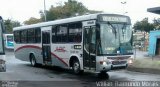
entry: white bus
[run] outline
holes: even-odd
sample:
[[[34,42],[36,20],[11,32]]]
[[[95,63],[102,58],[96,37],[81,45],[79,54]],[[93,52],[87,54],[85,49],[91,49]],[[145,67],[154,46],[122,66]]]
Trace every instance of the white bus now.
[[[4,34],[5,47],[7,49],[14,49],[13,36],[13,34]]]
[[[128,16],[113,14],[92,14],[88,15],[80,16],[69,18],[63,19],[47,22],[17,27],[13,29],[14,33],[14,50],[16,58],[26,61],[30,61],[31,65],[35,66],[39,64],[64,67],[73,69],[74,73],[78,74],[84,71],[91,71],[97,73],[101,73],[106,72],[113,69],[117,67],[127,67],[128,63],[133,61],[129,60],[133,57],[132,44],[132,35],[131,22]]]
[[[4,38],[3,37],[4,25],[2,17],[0,15],[0,72],[2,72],[6,71],[5,58],[4,44],[4,39],[3,41]]]

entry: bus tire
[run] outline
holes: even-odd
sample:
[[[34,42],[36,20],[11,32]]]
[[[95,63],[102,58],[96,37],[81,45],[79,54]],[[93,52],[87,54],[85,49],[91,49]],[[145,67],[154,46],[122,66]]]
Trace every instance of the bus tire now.
[[[83,74],[83,70],[80,70],[80,64],[78,60],[74,60],[73,63],[73,67],[72,68],[74,73],[78,75]]]
[[[3,68],[3,72],[6,72],[6,63]]]
[[[0,72],[6,72],[6,65],[4,65],[0,70]]]
[[[37,65],[37,63],[34,55],[32,53],[30,56],[30,62],[33,67],[36,67]]]
[[[107,72],[103,71],[99,73],[98,76],[99,78],[104,79],[109,79],[109,74]]]

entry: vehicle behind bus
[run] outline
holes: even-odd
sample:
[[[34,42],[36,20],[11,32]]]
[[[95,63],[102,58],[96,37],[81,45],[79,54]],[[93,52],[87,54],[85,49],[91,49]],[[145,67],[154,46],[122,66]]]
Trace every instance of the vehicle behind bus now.
[[[13,34],[4,34],[5,47],[7,49],[14,49],[13,36]]]
[[[105,73],[115,68],[124,67],[126,68],[128,64],[132,63],[133,54],[132,47],[132,35],[131,22],[128,16],[113,14],[92,14],[88,15],[80,16],[53,21],[19,27],[13,29],[14,33],[14,42],[15,40],[14,49],[16,58],[26,61],[30,61],[31,65],[35,66],[39,63],[44,65],[57,66],[68,68],[73,68],[74,73],[78,74],[84,71],[89,71],[97,73]]]
[[[0,72],[5,72],[6,70],[5,57],[4,45],[4,41],[3,38],[4,40],[3,36],[3,32],[4,28],[3,21],[2,17],[0,15]]]

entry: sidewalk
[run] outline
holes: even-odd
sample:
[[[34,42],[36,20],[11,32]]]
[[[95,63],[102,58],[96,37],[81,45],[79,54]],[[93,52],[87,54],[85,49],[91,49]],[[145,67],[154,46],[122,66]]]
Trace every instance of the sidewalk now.
[[[134,58],[135,56],[137,60],[138,59],[148,58],[148,52],[146,51],[139,51],[137,48],[136,52],[134,49]]]
[[[147,73],[160,74],[160,57],[158,56],[157,56],[153,58],[153,61],[152,58],[148,57],[149,58],[139,58],[138,60],[138,58],[134,60],[132,65],[128,66],[127,70],[132,71],[140,72]]]

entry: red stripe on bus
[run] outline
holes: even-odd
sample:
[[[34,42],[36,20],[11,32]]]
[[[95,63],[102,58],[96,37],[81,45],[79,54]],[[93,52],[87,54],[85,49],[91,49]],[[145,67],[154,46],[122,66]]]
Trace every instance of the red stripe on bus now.
[[[41,51],[41,47],[30,45],[24,45],[26,46],[22,46],[16,49],[15,52],[16,52],[21,49],[26,48],[33,48],[40,49]]]
[[[67,66],[69,65],[64,61],[64,60],[53,53],[51,51],[51,55],[53,55],[54,56],[64,64]]]
[[[37,46],[29,45],[24,45],[26,46],[22,46],[16,49],[15,52],[19,51],[20,49],[27,48],[34,48],[42,50],[42,48]],[[59,60],[66,66],[68,66],[68,65],[63,59],[59,57],[55,54],[51,52],[51,56],[52,55]]]

